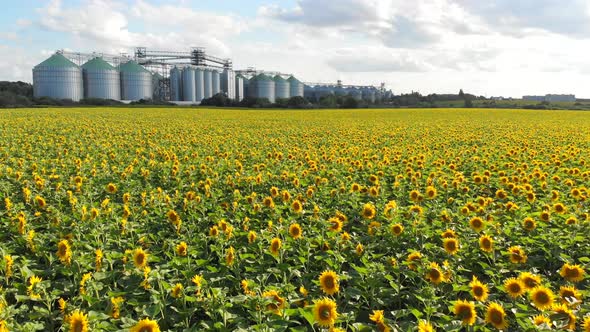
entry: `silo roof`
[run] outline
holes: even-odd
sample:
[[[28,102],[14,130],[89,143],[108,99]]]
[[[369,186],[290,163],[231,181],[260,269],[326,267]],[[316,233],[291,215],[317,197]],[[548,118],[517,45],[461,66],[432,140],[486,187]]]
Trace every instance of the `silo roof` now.
[[[253,77],[251,80],[254,80],[259,81],[257,80],[264,81],[271,81],[272,79],[268,76],[262,73],[258,75]]]
[[[293,82],[300,83],[300,81],[296,78],[293,76],[292,76],[287,79],[289,82]]]
[[[79,66],[74,63],[61,54],[57,53],[56,53],[41,63],[37,65],[37,67],[41,66],[54,67],[62,67],[79,68]]]
[[[118,67],[121,72],[140,73],[141,72],[150,73],[148,70],[141,66],[136,62],[132,60],[126,63],[122,64]]]
[[[274,76],[273,80],[276,82],[283,83],[283,82],[287,82],[287,80],[286,80],[282,77],[279,75],[275,75],[277,76]]]
[[[104,70],[116,70],[114,67],[101,58],[99,57],[93,58],[95,59],[90,60],[83,65],[82,66],[83,69]]]

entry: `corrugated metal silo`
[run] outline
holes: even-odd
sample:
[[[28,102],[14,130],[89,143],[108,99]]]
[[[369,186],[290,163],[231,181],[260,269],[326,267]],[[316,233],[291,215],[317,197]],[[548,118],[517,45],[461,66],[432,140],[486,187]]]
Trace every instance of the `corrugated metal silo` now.
[[[105,61],[101,58],[97,57],[86,62],[82,67],[83,76],[84,98],[94,98],[120,100],[121,98],[120,79],[120,75],[117,69]]]
[[[370,88],[366,88],[362,89],[362,99],[369,102],[374,103],[375,101],[375,90]]]
[[[160,74],[155,72],[152,76],[153,98],[155,100],[165,100],[166,94],[164,86],[162,82],[164,81],[164,77]]]
[[[70,99],[74,101],[78,101],[83,98],[83,76],[81,68],[66,58],[61,54],[56,53],[49,58],[33,68],[33,75],[34,97],[48,97],[56,99]]]
[[[170,79],[171,101],[182,101],[182,72],[179,68],[175,67],[170,71]]]
[[[196,100],[197,102],[201,102],[204,98],[204,70],[201,68],[197,67],[195,71],[195,82],[196,96]]]
[[[196,94],[196,89],[195,84],[196,86],[195,75],[195,69],[191,67],[185,67],[182,73],[183,87],[183,101],[195,102],[197,101]]]
[[[250,92],[250,86],[251,78],[249,78],[245,76],[242,77],[244,77],[243,79],[244,97],[244,98],[249,97],[251,97]]]
[[[210,69],[205,69],[204,72],[204,98],[211,98],[212,96],[212,73]]]
[[[231,99],[236,99],[236,80],[234,71],[229,69],[224,69],[224,70],[221,75],[221,91],[226,94],[227,97]]]
[[[273,79],[275,83],[275,95],[276,99],[283,98],[281,99],[286,99],[290,98],[290,83],[279,75],[276,75]]]
[[[288,82],[290,83],[290,97],[299,96],[303,97],[304,95],[304,84],[294,77],[292,76],[288,78]]]
[[[245,92],[244,83],[246,79],[241,74],[237,74],[235,78],[235,98],[238,102],[239,101],[243,100],[245,97]]]
[[[348,89],[348,94],[352,96],[355,100],[359,101],[362,100],[362,93],[360,89],[356,88],[352,88]]]
[[[251,91],[254,86],[254,93],[257,98],[267,98],[271,103],[275,103],[275,83],[270,77],[266,75],[261,73],[254,78],[250,82],[249,88]]]
[[[212,75],[211,73],[212,79],[212,95],[215,95],[221,92],[220,77],[220,73],[216,70],[212,70]]]
[[[152,76],[149,71],[134,61],[130,61],[119,66],[121,81],[121,98],[124,100],[129,100],[152,99]]]

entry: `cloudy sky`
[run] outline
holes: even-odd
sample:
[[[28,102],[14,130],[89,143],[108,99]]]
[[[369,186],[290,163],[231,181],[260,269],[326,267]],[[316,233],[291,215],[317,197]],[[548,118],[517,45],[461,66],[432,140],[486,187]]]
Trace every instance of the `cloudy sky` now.
[[[590,97],[590,0],[285,0],[21,0],[4,6],[0,16],[0,80],[32,80],[31,68],[56,50],[63,49],[87,52],[96,51],[107,53],[133,52],[133,47],[142,46],[153,49],[186,51],[192,46],[204,46],[211,55],[233,58],[235,68],[253,67],[294,74],[305,82],[330,82],[340,79],[349,84],[377,84],[383,82],[396,93],[416,91],[423,93],[456,93],[461,87],[467,92],[488,96],[521,96],[525,94],[574,93],[579,97]]]

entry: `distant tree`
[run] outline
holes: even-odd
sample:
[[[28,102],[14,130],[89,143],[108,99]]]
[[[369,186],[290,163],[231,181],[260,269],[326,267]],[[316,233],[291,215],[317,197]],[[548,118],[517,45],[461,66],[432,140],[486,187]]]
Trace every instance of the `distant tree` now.
[[[347,96],[345,96],[341,105],[341,107],[347,109],[351,109],[358,108],[359,106],[359,102],[353,97],[349,95]]]
[[[304,97],[300,96],[295,96],[290,98],[289,99],[287,105],[291,108],[302,108],[308,105],[309,103]]]
[[[466,98],[464,102],[464,107],[467,108],[471,108],[473,107],[473,103],[471,99],[467,98]]]

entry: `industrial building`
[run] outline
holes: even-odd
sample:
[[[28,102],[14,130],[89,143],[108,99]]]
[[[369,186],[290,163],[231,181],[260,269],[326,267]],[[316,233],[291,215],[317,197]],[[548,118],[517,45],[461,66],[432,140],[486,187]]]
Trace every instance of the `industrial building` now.
[[[522,99],[526,101],[548,102],[573,102],[577,101],[575,95],[571,94],[547,94],[544,96],[534,96],[530,95],[526,96],[523,96]]]
[[[34,96],[79,101],[84,98],[94,98],[124,101],[136,101],[142,99],[164,100],[179,104],[199,104],[202,100],[221,93],[232,99],[240,101],[247,97],[254,98],[265,98],[274,104],[277,100],[300,96],[314,102],[329,94],[342,95],[349,94],[358,100],[362,99],[373,103],[382,99],[386,93],[383,87],[379,88],[367,86],[344,86],[340,81],[335,84],[303,83],[291,74],[252,69],[234,70],[231,60],[211,56],[202,48],[192,48],[187,52],[153,51],[139,46],[133,57],[125,54],[111,55],[100,53],[83,53],[58,51],[49,58],[33,68]]]

